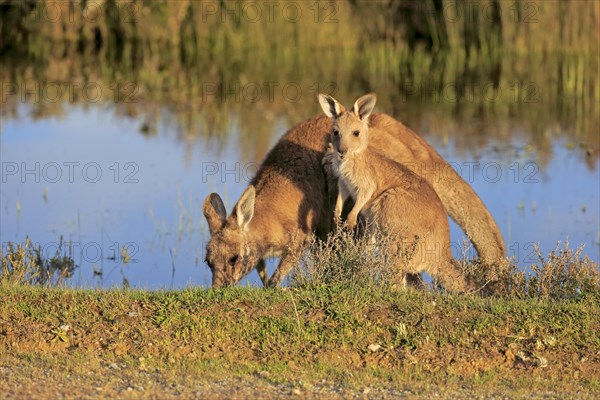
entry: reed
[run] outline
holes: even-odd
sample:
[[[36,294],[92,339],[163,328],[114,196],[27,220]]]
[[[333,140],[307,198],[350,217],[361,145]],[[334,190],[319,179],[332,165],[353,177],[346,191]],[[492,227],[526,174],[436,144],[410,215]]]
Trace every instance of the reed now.
[[[600,95],[599,64],[595,52],[600,41],[600,9],[595,1],[398,1],[280,2],[271,16],[263,6],[260,17],[254,11],[260,2],[135,1],[72,2],[21,2],[0,0],[0,34],[0,67],[2,117],[14,117],[21,102],[31,103],[33,118],[60,115],[68,104],[95,105],[77,89],[71,97],[64,94],[56,101],[45,101],[43,89],[51,82],[101,85],[104,90],[100,101],[113,105],[119,115],[138,116],[144,123],[140,130],[145,134],[152,134],[159,118],[172,119],[183,142],[228,135],[233,127],[240,127],[242,144],[262,137],[248,157],[258,160],[265,154],[274,133],[318,112],[315,96],[321,90],[349,99],[367,91],[377,91],[379,108],[407,122],[417,130],[433,122],[437,125],[432,134],[455,137],[458,145],[473,149],[491,139],[508,139],[516,130],[530,134],[525,140],[538,143],[549,158],[551,143],[560,134],[580,144],[597,158],[600,141],[594,131],[600,120],[597,104]],[[474,118],[490,122],[485,136],[470,123]],[[40,88],[42,100],[21,92],[24,87]]]

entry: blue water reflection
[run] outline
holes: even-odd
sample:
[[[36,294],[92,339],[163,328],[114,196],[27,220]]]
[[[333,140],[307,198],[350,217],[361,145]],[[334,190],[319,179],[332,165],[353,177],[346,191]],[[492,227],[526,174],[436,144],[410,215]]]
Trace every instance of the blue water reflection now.
[[[257,166],[244,160],[243,150],[237,147],[239,133],[234,128],[225,143],[214,140],[199,140],[190,143],[176,139],[171,123],[159,123],[154,136],[140,134],[140,120],[115,115],[111,109],[73,107],[61,118],[34,120],[27,117],[3,122],[1,138],[2,186],[0,197],[0,240],[3,246],[8,242],[23,242],[27,235],[41,245],[46,255],[53,255],[60,236],[72,243],[76,262],[80,266],[72,280],[72,285],[109,287],[126,283],[139,288],[163,288],[210,284],[210,272],[203,262],[204,243],[208,238],[208,230],[201,212],[202,201],[212,190],[220,193],[230,211]],[[568,240],[572,248],[585,243],[584,254],[596,261],[600,261],[600,168],[597,162],[592,168],[586,165],[565,142],[555,142],[551,162],[542,168],[534,163],[535,145],[525,152],[523,143],[494,143],[477,155],[465,155],[451,143],[437,143],[431,139],[432,144],[467,178],[498,221],[511,256],[515,256],[520,266],[527,267],[533,260],[533,244],[539,243],[542,253],[547,254],[558,242]],[[456,225],[452,225],[452,242],[461,243],[463,235]],[[258,284],[258,277],[254,271],[242,284]],[[273,132],[272,142],[286,130],[282,121],[277,132]],[[124,246],[130,259],[125,263],[121,254]],[[28,115],[24,105],[21,115]]]

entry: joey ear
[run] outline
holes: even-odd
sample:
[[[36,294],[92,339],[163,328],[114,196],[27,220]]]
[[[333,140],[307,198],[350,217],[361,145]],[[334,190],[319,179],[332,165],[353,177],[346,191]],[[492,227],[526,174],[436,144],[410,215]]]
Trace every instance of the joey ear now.
[[[226,210],[222,200],[217,193],[212,193],[207,196],[203,204],[202,210],[205,217],[208,223],[209,227],[209,231],[211,235],[222,227],[226,219]]]
[[[374,93],[370,93],[363,96],[356,100],[353,110],[356,115],[362,120],[364,120],[368,118],[372,112],[375,106],[376,102],[376,96]]]
[[[252,218],[254,213],[255,197],[256,192],[254,186],[250,185],[243,193],[235,207],[235,213],[237,218],[237,222],[239,227],[245,229]]]
[[[333,119],[337,118],[346,110],[344,106],[332,97],[326,94],[321,93],[317,96],[322,109],[327,116]]]

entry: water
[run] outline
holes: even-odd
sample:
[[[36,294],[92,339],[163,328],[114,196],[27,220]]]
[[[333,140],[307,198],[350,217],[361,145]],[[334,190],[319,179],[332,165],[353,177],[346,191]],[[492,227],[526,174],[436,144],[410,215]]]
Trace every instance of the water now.
[[[511,2],[429,2],[423,7],[407,2],[283,2],[272,14],[263,8],[262,19],[244,13],[256,9],[220,4],[217,10],[201,2],[136,3],[104,2],[91,8],[82,3],[4,2],[0,18],[0,147],[2,174],[0,197],[0,243],[23,242],[27,236],[40,245],[47,257],[53,256],[61,236],[70,243],[78,268],[71,285],[107,287],[125,285],[154,288],[209,284],[210,273],[202,261],[208,230],[199,208],[208,192],[219,192],[230,210],[265,153],[289,126],[320,112],[314,96],[322,90],[345,102],[371,91],[377,93],[378,109],[396,116],[434,145],[474,187],[498,222],[511,254],[524,269],[534,261],[534,243],[547,255],[559,241],[586,245],[584,254],[599,262],[600,121],[598,65],[597,7],[591,2],[566,2],[556,6],[532,0],[519,14]],[[464,236],[453,224],[452,237],[456,254]],[[255,272],[244,283],[257,284]],[[298,15],[286,14],[289,5]]]
[[[60,117],[33,118],[28,104],[18,106],[18,116],[3,121],[1,139],[2,187],[0,198],[0,240],[5,249],[7,242],[23,242],[27,236],[40,245],[47,256],[53,256],[61,236],[71,244],[78,269],[69,283],[76,286],[109,287],[125,284],[141,288],[180,288],[193,285],[210,285],[210,272],[203,260],[208,230],[200,209],[204,198],[213,191],[219,192],[230,211],[256,169],[258,163],[248,159],[248,147],[233,114],[226,134],[194,140],[182,140],[175,122],[162,112],[150,134],[139,131],[145,119],[121,115],[112,107],[100,105],[91,107],[68,105]],[[509,254],[524,268],[536,261],[534,245],[539,244],[543,255],[553,250],[558,241],[568,241],[571,248],[585,243],[584,254],[600,262],[600,166],[598,160],[586,161],[579,148],[563,137],[552,142],[549,156],[540,161],[540,152],[549,153],[517,132],[508,139],[492,138],[474,149],[465,150],[456,138],[441,139],[434,128],[413,126],[448,160],[475,189],[496,219],[506,241]],[[272,131],[263,132],[253,140],[264,145],[257,152],[257,160],[284,132],[290,123],[282,119],[274,122]],[[464,237],[457,225],[452,225],[452,241],[456,255]],[[258,277],[254,271],[242,284],[260,285]],[[272,273],[275,266],[274,260],[269,266]]]

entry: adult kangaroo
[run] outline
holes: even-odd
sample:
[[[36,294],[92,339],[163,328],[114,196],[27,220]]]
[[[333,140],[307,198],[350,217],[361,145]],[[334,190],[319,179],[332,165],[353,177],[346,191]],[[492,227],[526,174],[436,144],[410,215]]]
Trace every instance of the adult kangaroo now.
[[[212,272],[212,286],[217,287],[235,284],[256,267],[264,286],[276,287],[291,269],[296,251],[302,249],[305,241],[313,232],[323,238],[333,227],[332,179],[325,174],[322,163],[332,127],[330,118],[323,115],[302,122],[289,130],[269,152],[249,186],[244,192],[228,217],[222,200],[216,192],[208,195],[203,205],[203,212],[207,220],[211,237],[206,250],[206,260]],[[494,262],[504,256],[505,248],[498,226],[481,200],[473,190],[435,150],[414,132],[390,116],[383,113],[374,113],[369,116],[370,145],[389,158],[403,164],[430,184],[438,195],[446,211],[467,234],[483,262]],[[269,280],[264,259],[278,255],[282,260]]]

